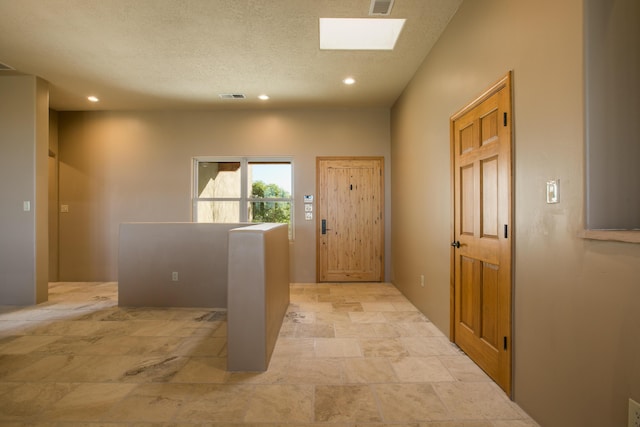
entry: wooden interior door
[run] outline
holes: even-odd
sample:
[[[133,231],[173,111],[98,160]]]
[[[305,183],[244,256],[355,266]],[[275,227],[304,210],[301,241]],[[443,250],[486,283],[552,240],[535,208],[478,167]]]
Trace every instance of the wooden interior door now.
[[[452,253],[452,339],[466,353],[510,395],[511,389],[511,366],[512,342],[511,337],[512,311],[512,198],[511,193],[512,175],[511,86],[509,74],[490,89],[482,96],[451,118],[452,171],[454,186],[454,210]]]
[[[317,273],[319,282],[338,282],[383,281],[384,253],[383,188],[383,158],[317,158]]]

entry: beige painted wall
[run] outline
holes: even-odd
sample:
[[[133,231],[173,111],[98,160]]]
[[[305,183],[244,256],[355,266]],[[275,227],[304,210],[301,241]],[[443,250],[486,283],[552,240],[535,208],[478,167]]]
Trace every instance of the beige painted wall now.
[[[305,221],[302,199],[304,194],[315,194],[315,156],[385,156],[386,169],[385,184],[388,190],[390,184],[389,137],[389,109],[365,109],[358,110],[185,112],[63,112],[59,114],[59,148],[60,204],[69,204],[69,213],[60,213],[60,281],[91,281],[116,280],[118,227],[121,222],[182,222],[191,220],[191,159],[195,156],[292,156],[294,163],[295,223],[295,240],[291,245],[291,281],[296,282],[315,282],[315,221]],[[387,255],[389,247],[390,191],[386,191]],[[387,272],[391,262],[387,259]]]
[[[48,240],[47,236],[48,216],[48,162],[48,83],[32,76],[0,76],[0,137],[2,152],[0,159],[0,192],[2,199],[0,208],[0,305],[27,305],[45,301],[48,297]],[[23,205],[25,201],[30,202],[30,211],[24,211]]]
[[[48,221],[49,275],[49,282],[58,282],[58,221],[59,215],[58,192],[58,131],[57,112],[50,109],[49,120],[49,147],[48,170]]]
[[[229,232],[228,249],[228,276],[227,351],[228,355],[227,371],[266,371],[268,367],[290,300],[289,280],[288,227],[282,224],[257,224],[249,227],[235,228]]]
[[[626,426],[627,398],[640,399],[640,289],[640,245],[582,240],[575,235],[583,228],[585,135],[583,76],[583,6],[580,0],[522,2],[509,0],[464,1],[464,3],[392,111],[392,256],[393,282],[445,332],[449,330],[449,273],[451,197],[449,142],[449,117],[509,71],[514,72],[515,148],[515,335],[515,400],[544,427]],[[545,181],[555,178],[561,179],[560,204],[545,204]],[[425,274],[426,287],[420,288],[419,274]]]
[[[175,223],[155,223],[124,223],[120,225],[118,252],[118,305],[128,307],[200,307],[227,308],[229,231],[247,224]],[[172,272],[178,273],[178,281],[172,281]]]

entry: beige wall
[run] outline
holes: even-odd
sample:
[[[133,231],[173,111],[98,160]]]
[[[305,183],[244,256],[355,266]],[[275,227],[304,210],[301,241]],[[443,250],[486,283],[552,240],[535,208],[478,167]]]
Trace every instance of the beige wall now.
[[[59,146],[60,204],[69,204],[69,213],[60,213],[60,281],[87,281],[116,280],[118,227],[121,222],[182,222],[191,220],[191,159],[195,156],[292,156],[294,163],[295,222],[295,240],[291,245],[291,281],[296,282],[315,282],[315,221],[305,221],[302,199],[304,194],[315,194],[315,156],[384,156],[386,165],[385,184],[389,189],[389,109],[365,109],[360,110],[187,112],[64,112],[59,114]],[[389,246],[389,191],[387,191],[386,211],[387,225],[387,254]]]
[[[282,224],[257,224],[249,227],[235,228],[229,232],[228,251],[227,359],[227,371],[266,371],[268,367],[290,300],[289,284],[288,227]]]
[[[58,135],[57,112],[50,109],[49,120],[49,141],[48,178],[48,237],[49,241],[48,245],[49,251],[49,282],[58,282],[58,221],[59,215],[58,192]]]
[[[0,208],[0,305],[26,305],[46,301],[48,296],[48,240],[47,236],[48,218],[48,162],[48,86],[44,81],[32,76],[1,76],[0,81],[0,139],[2,149],[0,159],[0,193],[3,199]],[[25,212],[22,205],[27,200],[30,204],[30,210]]]
[[[227,308],[229,231],[247,224],[175,223],[153,223],[124,223],[120,225],[118,252],[118,305],[128,307],[200,307]],[[172,272],[178,273],[178,281],[173,281]]]
[[[465,1],[392,111],[392,266],[394,283],[446,333],[449,328],[449,273],[451,198],[449,141],[449,117],[513,69],[515,125],[515,335],[515,400],[544,427],[626,426],[627,398],[640,399],[640,281],[640,245],[582,240],[575,236],[583,228],[585,136],[583,81],[583,8],[581,0],[523,2],[508,0]],[[556,178],[561,179],[560,204],[545,204],[545,181]],[[426,287],[419,287],[421,273],[425,275]]]

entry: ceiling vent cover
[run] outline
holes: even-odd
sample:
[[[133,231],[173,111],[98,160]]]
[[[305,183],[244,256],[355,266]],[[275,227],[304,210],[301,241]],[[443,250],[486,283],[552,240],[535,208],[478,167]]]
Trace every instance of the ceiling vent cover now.
[[[224,94],[219,94],[219,97],[222,99],[246,99],[246,96],[243,94],[231,93],[228,93]]]
[[[0,71],[9,70],[13,70],[15,69],[5,64],[1,63],[0,64]]]
[[[389,16],[394,2],[394,0],[371,0],[371,4],[369,12],[369,16]]]

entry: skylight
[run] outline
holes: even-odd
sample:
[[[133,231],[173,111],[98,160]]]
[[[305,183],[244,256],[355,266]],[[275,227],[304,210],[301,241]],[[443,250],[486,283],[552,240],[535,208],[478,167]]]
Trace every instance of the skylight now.
[[[320,18],[319,24],[320,36],[320,49],[327,50],[393,50],[404,24],[405,19],[384,19],[368,18],[364,19],[356,18]]]

